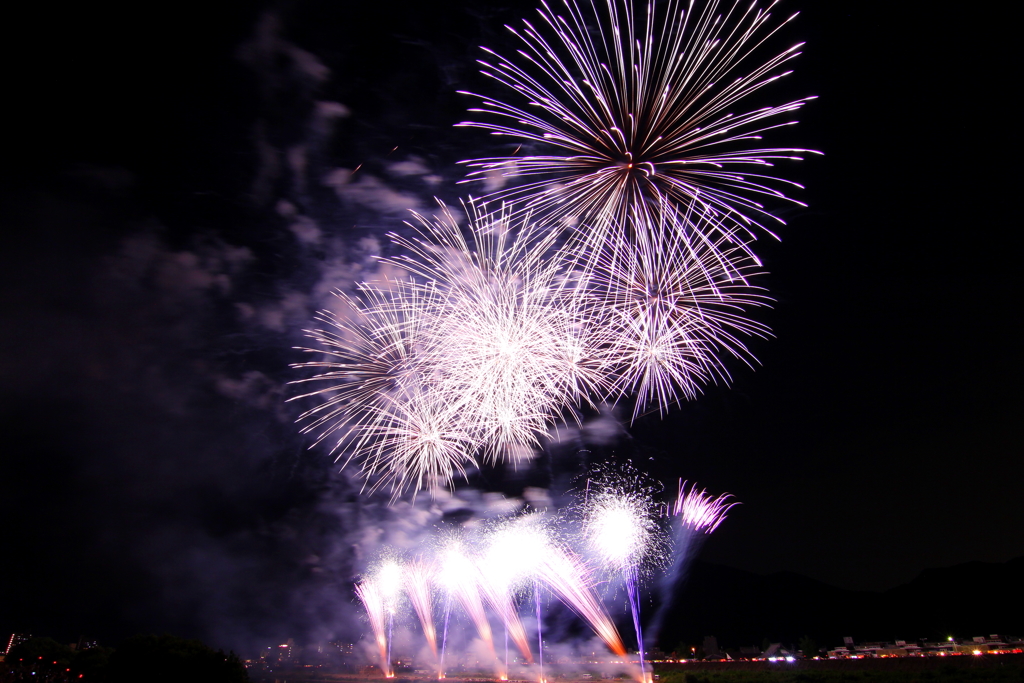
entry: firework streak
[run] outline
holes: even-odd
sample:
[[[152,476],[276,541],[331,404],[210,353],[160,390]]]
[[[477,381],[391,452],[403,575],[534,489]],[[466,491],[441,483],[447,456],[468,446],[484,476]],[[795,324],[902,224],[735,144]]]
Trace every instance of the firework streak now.
[[[433,608],[431,590],[432,575],[428,567],[424,563],[417,562],[406,565],[405,570],[405,584],[407,593],[419,620],[429,647],[435,659],[439,662],[439,657],[436,633],[433,618]]]
[[[648,632],[651,637],[657,637],[664,620],[674,601],[679,584],[685,578],[689,564],[696,555],[705,537],[715,531],[726,517],[728,511],[738,502],[728,502],[732,495],[727,493],[716,497],[707,494],[706,489],[697,490],[695,483],[687,490],[685,481],[680,481],[677,498],[670,508],[673,523],[672,530],[672,556],[671,563],[659,582],[659,607],[649,625]]]
[[[387,678],[392,676],[388,651],[388,639],[386,629],[386,611],[384,598],[376,582],[371,579],[359,583],[355,589],[356,593],[363,605],[375,637],[376,644],[379,651],[382,671]]]
[[[537,566],[537,577],[569,607],[588,623],[594,631],[614,654],[625,658],[626,651],[615,625],[593,591],[588,569],[581,559],[565,550],[552,547]]]

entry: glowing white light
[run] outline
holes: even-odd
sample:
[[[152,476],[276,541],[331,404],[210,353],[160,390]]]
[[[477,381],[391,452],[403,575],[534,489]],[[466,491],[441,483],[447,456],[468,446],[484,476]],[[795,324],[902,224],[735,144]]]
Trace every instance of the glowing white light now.
[[[375,580],[389,611],[394,612],[403,587],[403,569],[397,562],[391,561],[385,561],[380,565],[375,574]]]
[[[634,556],[643,549],[647,536],[643,514],[629,500],[603,495],[600,502],[596,504],[589,526],[589,532],[592,547],[606,563],[617,568],[627,565]]]

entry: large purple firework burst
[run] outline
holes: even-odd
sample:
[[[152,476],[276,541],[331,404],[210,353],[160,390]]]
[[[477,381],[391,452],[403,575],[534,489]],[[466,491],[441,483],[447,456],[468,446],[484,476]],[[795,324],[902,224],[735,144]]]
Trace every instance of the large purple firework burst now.
[[[771,17],[776,1],[763,10],[756,3],[680,1],[635,3],[631,0],[564,0],[554,6],[543,1],[537,22],[524,21],[522,28],[509,28],[522,45],[510,58],[483,47],[489,56],[480,61],[482,72],[514,93],[511,101],[476,94],[481,106],[470,110],[477,118],[459,125],[481,128],[508,138],[518,146],[512,155],[468,160],[469,180],[484,180],[495,186],[520,176],[527,180],[489,195],[551,219],[589,225],[590,245],[598,248],[611,230],[662,223],[666,206],[684,219],[690,209],[719,217],[701,227],[714,229],[728,244],[745,248],[766,219],[776,220],[762,202],[765,198],[793,202],[783,191],[799,185],[770,174],[776,160],[798,160],[814,150],[760,146],[763,133],[796,123],[787,118],[813,97],[743,111],[743,103],[761,89],[789,73],[782,68],[799,54],[801,43],[762,61],[758,49],[796,15],[777,22]]]

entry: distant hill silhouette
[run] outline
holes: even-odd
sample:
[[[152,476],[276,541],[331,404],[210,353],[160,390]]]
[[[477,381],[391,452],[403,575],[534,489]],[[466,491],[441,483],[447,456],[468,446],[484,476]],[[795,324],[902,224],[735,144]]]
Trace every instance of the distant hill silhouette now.
[[[843,636],[852,636],[856,641],[938,639],[951,635],[964,638],[994,633],[1024,636],[1024,556],[1004,563],[972,562],[939,569],[927,569],[907,584],[882,592],[843,590],[791,572],[761,575],[696,560],[670,611],[659,638],[659,645],[667,651],[682,641],[697,644],[707,635],[714,635],[723,647],[758,645],[765,639],[774,642],[795,643],[806,634],[823,646],[841,645]]]

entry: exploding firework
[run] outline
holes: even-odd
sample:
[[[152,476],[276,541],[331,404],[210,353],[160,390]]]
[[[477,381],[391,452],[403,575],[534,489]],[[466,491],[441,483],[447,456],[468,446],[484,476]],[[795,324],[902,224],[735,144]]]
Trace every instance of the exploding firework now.
[[[659,508],[653,497],[661,489],[660,484],[630,465],[621,465],[613,467],[597,465],[579,478],[585,483],[576,494],[578,501],[572,513],[582,520],[581,537],[588,556],[612,575],[637,576],[645,571],[657,568],[663,561],[666,539],[657,521]]]
[[[321,431],[317,443],[331,435],[346,463],[356,459],[373,487],[389,484],[395,494],[448,484],[477,466],[477,458],[517,463],[531,456],[554,422],[577,418],[576,407],[612,390],[600,348],[607,331],[593,324],[580,293],[579,276],[558,253],[553,233],[538,230],[527,221],[511,227],[507,213],[483,211],[469,203],[470,223],[465,233],[445,206],[439,219],[419,218],[416,237],[391,236],[406,253],[387,261],[411,273],[410,279],[381,286],[361,285],[358,299],[339,293],[346,316],[324,311],[317,319],[326,325],[306,332],[321,347],[302,349],[325,358],[295,365],[320,371],[302,382],[319,382],[318,389],[293,398],[322,398],[324,402],[300,415],[305,431]]]
[[[768,298],[748,280],[757,274],[755,262],[742,249],[702,237],[690,239],[675,227],[674,213],[666,208],[660,221],[628,238],[624,233],[612,233],[592,258],[592,272],[586,282],[590,318],[599,322],[605,331],[603,353],[610,371],[613,393],[605,398],[613,402],[627,395],[635,395],[634,418],[653,403],[662,414],[681,397],[694,398],[704,383],[730,379],[721,358],[728,355],[749,362],[750,355],[739,335],[768,336],[768,328],[744,316],[745,309],[765,305]],[[702,225],[715,220],[706,214],[699,218],[689,216],[685,223]]]
[[[427,280],[445,299],[435,312],[437,320],[434,363],[437,373],[432,389],[445,396],[461,415],[468,433],[478,439],[490,460],[517,461],[530,455],[554,421],[586,400],[606,381],[594,350],[601,331],[591,328],[580,307],[578,283],[555,252],[555,235],[539,230],[526,219],[514,226],[504,211],[489,212],[469,203],[468,239],[451,212],[444,207],[440,219],[418,218],[418,238],[392,237],[410,253],[389,261]]]
[[[318,374],[291,383],[328,385],[288,399],[292,401],[314,396],[328,398],[298,418],[307,422],[303,432],[321,431],[318,442],[347,427],[351,421],[359,421],[366,413],[385,409],[389,401],[406,399],[421,392],[429,341],[432,337],[426,328],[429,321],[428,313],[435,307],[435,297],[426,287],[412,288],[401,282],[387,283],[384,287],[360,286],[358,299],[339,291],[334,293],[340,302],[341,313],[323,310],[316,317],[316,321],[326,326],[305,331],[307,336],[318,344],[318,348],[299,348],[305,352],[325,357],[319,360],[294,364],[294,368],[319,370]]]
[[[507,212],[486,212],[469,203],[471,219],[465,232],[446,208],[439,219],[419,218],[417,237],[392,237],[407,253],[387,261],[412,273],[411,278],[381,287],[362,285],[359,299],[338,294],[347,311],[344,316],[324,311],[317,319],[327,327],[307,331],[325,358],[296,365],[322,371],[300,382],[319,382],[319,389],[294,398],[325,397],[324,402],[302,414],[306,431],[321,430],[318,441],[336,434],[335,448],[349,461],[356,460],[373,487],[390,484],[394,494],[448,484],[477,466],[477,457],[514,463],[530,457],[555,422],[577,417],[577,406],[635,395],[634,418],[653,403],[662,412],[682,397],[693,398],[702,383],[728,379],[721,356],[750,357],[739,335],[768,335],[767,328],[743,316],[744,309],[765,304],[767,298],[747,281],[755,272],[754,262],[742,250],[703,238],[688,240],[669,218],[636,234],[610,233],[585,273],[577,265],[588,249],[580,237],[557,249],[555,235],[524,221],[512,228]],[[714,218],[687,218],[698,225]]]
[[[336,292],[345,312],[341,315],[322,310],[316,319],[327,327],[307,330],[307,335],[321,346],[301,350],[324,356],[319,360],[296,364],[292,367],[317,369],[319,374],[293,383],[318,383],[318,389],[288,399],[325,398],[321,403],[298,417],[306,423],[303,432],[321,432],[313,445],[335,434],[337,439],[332,452],[339,452],[339,459],[359,461],[367,480],[377,477],[375,485],[390,484],[396,495],[408,488],[415,490],[449,482],[476,464],[472,456],[478,442],[461,427],[454,407],[428,385],[438,337],[433,331],[440,299],[429,286],[412,287],[406,282],[393,282],[382,288],[363,284],[358,299]]]
[[[685,482],[681,482],[679,486],[679,493],[672,509],[672,513],[679,518],[680,527],[695,532],[710,534],[724,521],[728,510],[739,503],[735,501],[729,502],[733,495],[727,493],[716,497],[709,496],[705,489],[698,491],[694,483],[687,492]]]
[[[589,549],[602,563],[617,572],[632,573],[648,551],[656,526],[647,514],[645,501],[618,492],[604,491],[591,494],[586,525],[586,531]]]
[[[660,605],[648,629],[650,634],[657,635],[665,617],[673,604],[678,586],[685,578],[688,567],[696,555],[704,538],[718,528],[728,512],[737,502],[728,502],[732,495],[727,493],[716,497],[707,494],[706,489],[698,490],[695,483],[687,491],[686,482],[681,481],[676,499],[669,510],[673,518],[672,538],[673,542],[671,563],[659,582]]]
[[[597,469],[595,478],[588,480],[583,506],[584,518],[584,534],[589,550],[604,566],[621,575],[624,583],[637,640],[641,681],[646,681],[643,632],[640,619],[639,570],[645,560],[657,555],[663,541],[661,531],[655,520],[656,505],[652,497],[653,487],[645,478],[630,467],[620,472],[606,469]]]
[[[552,218],[591,225],[592,244],[600,244],[613,227],[639,227],[660,221],[660,207],[694,208],[719,214],[723,220],[708,225],[743,246],[768,214],[762,198],[793,201],[780,189],[799,185],[764,174],[779,159],[799,159],[810,150],[758,146],[763,133],[795,122],[785,119],[813,97],[733,115],[732,108],[787,73],[779,70],[798,55],[801,43],[761,62],[753,53],[793,17],[773,23],[770,12],[751,3],[744,12],[737,1],[722,11],[718,0],[712,0],[701,10],[692,2],[643,3],[646,11],[635,9],[633,0],[607,0],[602,12],[592,0],[564,0],[564,16],[542,2],[539,23],[512,30],[523,46],[511,60],[485,48],[489,61],[481,60],[482,73],[514,91],[521,105],[474,93],[483,105],[470,111],[484,117],[460,125],[482,128],[514,140],[533,154],[471,160],[469,180],[493,180],[497,176],[527,176],[534,179],[492,195]]]
[[[525,46],[515,61],[496,55],[483,71],[526,98],[530,110],[483,95],[481,108],[498,122],[465,123],[518,139],[527,146],[553,145],[552,155],[481,159],[469,162],[473,178],[504,172],[532,177],[527,183],[490,195],[506,202],[496,212],[472,201],[464,205],[469,218],[466,228],[445,205],[433,218],[414,213],[413,235],[390,235],[400,254],[382,260],[407,272],[405,280],[360,286],[354,296],[340,294],[344,313],[321,312],[317,329],[306,331],[322,358],[296,366],[315,369],[315,390],[296,397],[323,400],[299,417],[318,440],[332,439],[340,460],[358,462],[370,489],[389,484],[394,496],[453,484],[483,463],[529,461],[557,422],[580,421],[580,409],[635,396],[633,419],[653,408],[663,413],[682,398],[694,398],[705,383],[729,380],[725,359],[753,360],[742,338],[769,335],[766,327],[746,317],[749,309],[767,304],[768,298],[749,282],[760,266],[750,247],[768,210],[758,202],[766,196],[784,200],[783,181],[751,171],[810,150],[760,147],[761,133],[789,123],[781,117],[802,107],[809,98],[732,115],[730,109],[784,74],[780,69],[799,53],[799,45],[764,61],[755,54],[789,20],[773,21],[769,10],[710,0],[703,8],[677,0],[634,8],[632,0],[607,0],[603,11],[592,1],[564,0],[564,16],[543,3],[540,23],[515,32]],[[554,225],[574,226],[566,234]]]

